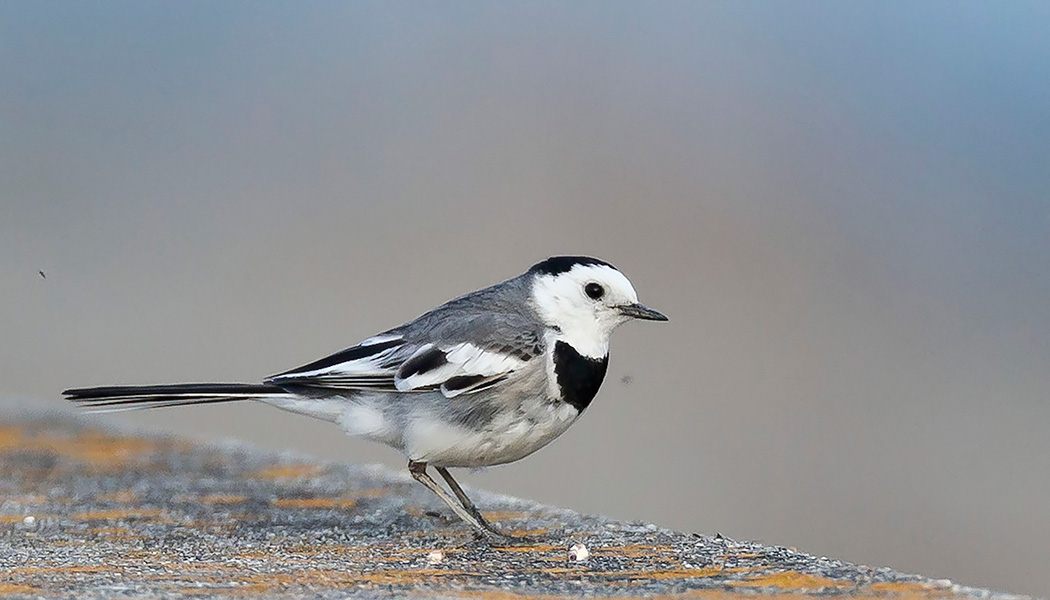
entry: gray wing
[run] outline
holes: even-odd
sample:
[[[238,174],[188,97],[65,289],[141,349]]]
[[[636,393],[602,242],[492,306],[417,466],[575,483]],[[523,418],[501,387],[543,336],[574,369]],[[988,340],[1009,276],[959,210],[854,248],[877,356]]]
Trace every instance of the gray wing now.
[[[542,330],[528,313],[495,310],[492,306],[483,307],[466,296],[442,306],[412,322],[366,340],[360,344],[299,368],[268,378],[265,382],[283,387],[303,386],[338,391],[374,391],[407,392],[439,391],[448,398],[489,389],[513,380],[528,362],[542,353]]]

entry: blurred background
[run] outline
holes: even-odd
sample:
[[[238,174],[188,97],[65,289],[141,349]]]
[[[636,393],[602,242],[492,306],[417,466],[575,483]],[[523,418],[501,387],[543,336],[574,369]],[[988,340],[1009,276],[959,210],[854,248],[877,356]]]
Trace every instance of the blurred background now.
[[[65,410],[59,392],[69,386],[195,381],[254,381],[344,348],[464,292],[508,278],[553,253],[601,256],[628,273],[646,303],[670,315],[670,324],[628,324],[614,337],[609,379],[585,417],[558,441],[521,463],[463,476],[473,485],[585,511],[800,548],[808,552],[1023,593],[1050,593],[1050,46],[1050,3],[916,2],[501,3],[4,2],[0,12],[0,397]],[[347,438],[333,426],[256,405],[226,405],[106,417],[207,439],[236,438],[338,460],[404,466],[395,451]]]

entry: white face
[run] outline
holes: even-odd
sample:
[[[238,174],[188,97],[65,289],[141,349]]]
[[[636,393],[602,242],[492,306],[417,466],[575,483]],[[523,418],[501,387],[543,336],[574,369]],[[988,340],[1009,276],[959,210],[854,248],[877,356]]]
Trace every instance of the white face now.
[[[556,275],[540,274],[535,277],[532,289],[532,299],[538,312],[548,325],[562,330],[554,337],[564,340],[585,356],[596,358],[604,357],[608,352],[610,334],[615,327],[632,318],[622,312],[622,307],[636,304],[638,300],[637,293],[628,279],[620,271],[605,265],[577,265],[568,271]]]

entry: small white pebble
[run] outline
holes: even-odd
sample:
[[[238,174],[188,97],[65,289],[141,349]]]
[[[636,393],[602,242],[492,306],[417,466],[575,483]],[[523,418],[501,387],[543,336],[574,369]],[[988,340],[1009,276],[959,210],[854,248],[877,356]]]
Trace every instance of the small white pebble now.
[[[590,555],[588,548],[582,544],[575,544],[569,548],[568,557],[570,561],[578,562],[582,562],[588,559]]]
[[[430,552],[427,556],[427,560],[428,564],[434,565],[438,564],[442,562],[444,558],[443,552],[439,550],[435,550]]]
[[[26,526],[31,527],[35,525],[36,521],[35,517],[32,515],[28,515],[23,518],[23,524]]]

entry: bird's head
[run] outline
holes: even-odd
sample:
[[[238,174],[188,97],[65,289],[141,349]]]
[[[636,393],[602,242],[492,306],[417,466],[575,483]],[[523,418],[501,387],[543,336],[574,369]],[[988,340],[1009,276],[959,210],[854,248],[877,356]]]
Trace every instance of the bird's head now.
[[[549,258],[533,266],[525,276],[531,276],[531,302],[539,315],[549,327],[559,332],[558,337],[564,340],[585,356],[600,358],[607,354],[610,335],[617,326],[631,319],[668,321],[666,316],[639,303],[637,294],[632,284],[622,273],[610,264],[595,258],[576,256],[558,256]]]

